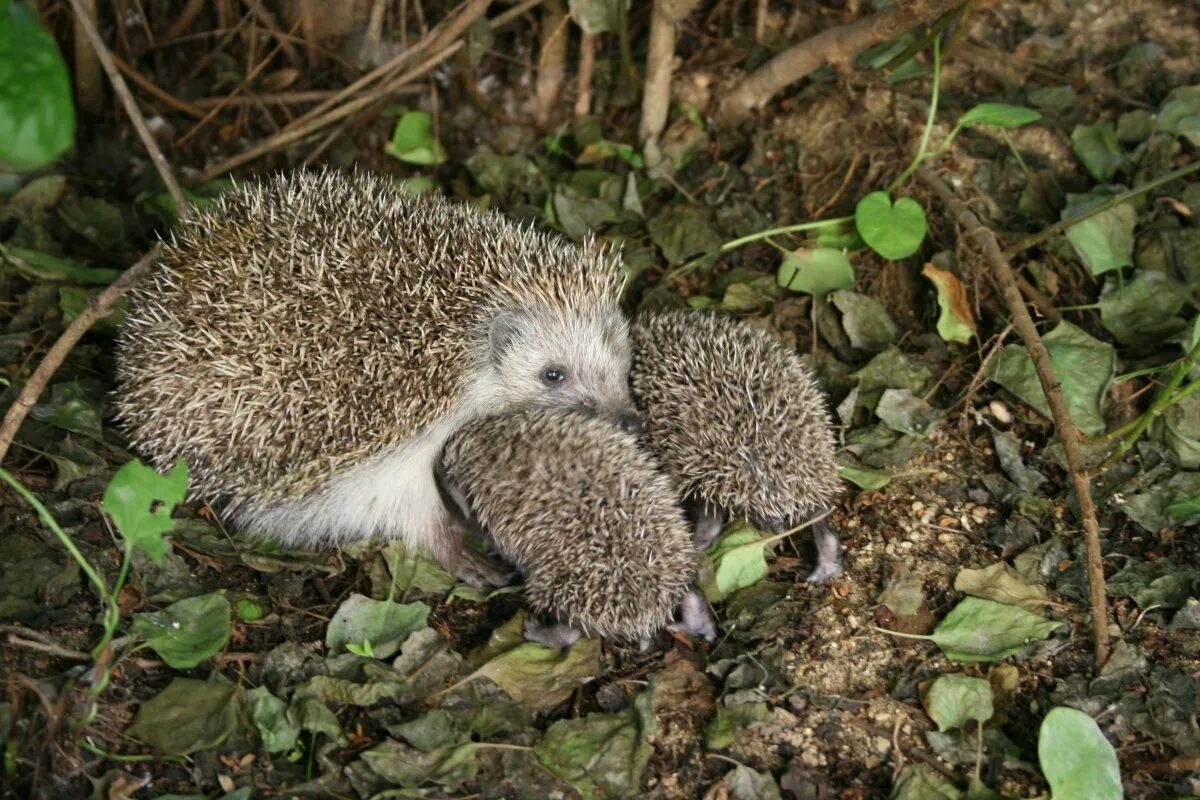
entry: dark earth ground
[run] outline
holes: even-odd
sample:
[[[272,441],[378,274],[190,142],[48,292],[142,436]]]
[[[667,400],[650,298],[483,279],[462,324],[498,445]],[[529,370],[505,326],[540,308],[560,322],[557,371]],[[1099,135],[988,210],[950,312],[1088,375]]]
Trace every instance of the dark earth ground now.
[[[587,164],[578,133],[549,148],[522,119],[537,36],[524,21],[497,37],[475,71],[480,104],[447,69],[418,103],[436,114],[449,159],[437,168],[412,168],[383,154],[392,123],[374,116],[351,125],[318,159],[434,179],[447,195],[481,198],[521,218],[541,218],[550,200],[561,228],[620,237],[635,272],[630,306],[697,297],[758,321],[811,356],[836,406],[868,379],[854,371],[875,363],[878,388],[900,385],[908,372],[938,419],[925,436],[890,432],[861,401],[843,434],[852,463],[891,473],[887,486],[867,491],[850,484],[831,521],[847,545],[846,575],[825,586],[802,582],[813,556],[803,533],[777,547],[767,577],[717,605],[723,633],[713,646],[664,635],[646,654],[605,644],[552,707],[510,700],[486,678],[441,695],[500,650],[492,634],[520,610],[519,594],[501,593],[484,600],[429,579],[411,581],[401,600],[427,602],[435,646],[418,655],[431,683],[396,688],[380,675],[390,660],[324,656],[328,620],[352,593],[385,598],[389,568],[379,553],[278,553],[227,537],[210,508],[187,505],[164,566],[139,560],[120,602],[126,615],[219,589],[266,610],[258,621],[236,620],[224,651],[191,670],[173,671],[147,650],[119,651],[95,720],[83,731],[69,729],[84,703],[70,687],[98,635],[99,601],[18,495],[0,489],[0,621],[22,642],[0,642],[0,669],[7,692],[0,723],[9,740],[3,796],[123,798],[256,787],[254,796],[372,796],[392,784],[408,744],[426,750],[397,727],[491,708],[498,720],[458,740],[514,745],[472,749],[475,775],[417,758],[412,788],[391,796],[466,797],[574,796],[530,751],[555,721],[577,719],[616,726],[595,747],[624,766],[650,758],[640,775],[606,784],[643,797],[887,797],[903,766],[918,764],[962,789],[976,767],[976,731],[938,734],[920,699],[924,682],[947,672],[984,677],[995,692],[995,714],[984,727],[982,778],[1005,795],[1031,797],[1047,790],[1037,767],[1037,727],[1049,707],[1070,704],[1094,715],[1118,751],[1127,797],[1152,798],[1200,794],[1200,734],[1196,712],[1200,647],[1196,534],[1187,524],[1142,527],[1124,504],[1183,473],[1176,442],[1196,435],[1200,411],[1176,425],[1177,438],[1156,431],[1096,482],[1108,576],[1142,564],[1144,583],[1109,586],[1114,659],[1094,680],[1080,529],[1068,478],[1056,460],[1051,422],[983,374],[983,363],[1017,340],[976,256],[962,245],[951,217],[922,183],[903,187],[926,208],[931,234],[918,257],[888,262],[864,249],[852,255],[860,293],[879,301],[895,323],[894,341],[860,347],[846,333],[852,313],[830,314],[814,343],[812,297],[776,287],[777,251],[760,241],[673,277],[671,266],[757,229],[852,213],[857,198],[889,183],[911,159],[928,106],[929,76],[888,83],[879,71],[823,71],[778,98],[747,127],[701,126],[681,115],[667,137],[689,159],[671,181],[639,181],[640,214],[621,200],[629,165],[615,156]],[[1044,120],[1011,132],[1013,149],[989,129],[964,132],[933,166],[1009,242],[1058,220],[1027,199],[1030,184],[1078,194],[1096,183],[1072,153],[1072,128],[1158,108],[1171,89],[1200,80],[1196,3],[1141,0],[1129,2],[980,2],[958,47],[946,56],[934,143],[976,102],[999,101],[1035,107]],[[0,241],[105,268],[131,263],[161,227],[155,179],[123,116],[84,117],[76,154],[38,191],[0,199]],[[105,413],[112,372],[112,330],[101,325],[77,347],[24,427],[4,466],[38,495],[104,574],[115,575],[121,554],[97,502],[114,470],[129,458]],[[225,732],[183,758],[164,758],[122,734],[143,705],[181,674],[212,684],[267,688],[306,721],[296,745],[269,756],[245,717],[203,722]],[[1010,565],[995,600],[1045,591],[1044,615],[1068,625],[1048,640],[994,665],[951,662],[930,642],[894,638],[877,628],[926,633],[961,599],[960,570]],[[746,30],[753,11],[737,3],[705,4],[682,29],[676,97],[704,110],[732,73],[768,55]],[[61,330],[72,284],[4,267],[0,367],[18,384]],[[1169,316],[1197,316],[1197,192],[1178,181],[1139,208],[1138,269],[1151,269],[1155,241],[1175,242],[1167,258],[1187,300]],[[186,96],[219,95],[245,73],[241,39],[193,76],[211,37],[152,52],[131,28],[124,57],[156,83]],[[1016,261],[1059,309],[1095,303],[1102,287],[1060,236]],[[167,155],[184,178],[270,132],[261,113],[226,112]],[[980,336],[963,347],[938,338],[936,298],[920,267],[938,253],[956,254]],[[1182,139],[1159,145],[1145,138],[1122,140],[1118,184],[1190,163],[1196,148]],[[1119,374],[1171,361],[1164,343],[1118,343],[1093,309],[1063,315],[1100,341],[1118,346]],[[1155,391],[1152,375],[1111,384],[1102,407],[1109,429],[1140,414]],[[610,140],[629,144],[637,113],[598,69],[599,130]],[[841,8],[797,11],[780,6],[779,23],[796,22],[795,40],[840,20]],[[349,81],[325,58],[291,89],[338,87]],[[303,162],[320,139],[258,164],[243,173]],[[177,139],[194,122],[164,109],[161,121]],[[333,713],[297,710],[304,685]],[[649,731],[653,753],[639,752],[621,730]],[[1178,591],[1146,600],[1149,584],[1164,575]],[[314,675],[342,679],[337,692],[312,690]],[[1145,63],[1129,53],[1146,42],[1163,49]],[[644,18],[633,13],[635,56]],[[354,692],[385,686],[373,703]],[[696,249],[673,252],[672,235]]]

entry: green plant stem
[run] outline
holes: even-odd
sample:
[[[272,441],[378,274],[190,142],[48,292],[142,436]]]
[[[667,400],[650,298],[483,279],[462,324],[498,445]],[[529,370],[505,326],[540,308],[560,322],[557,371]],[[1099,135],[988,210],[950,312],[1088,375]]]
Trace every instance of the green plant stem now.
[[[1131,199],[1146,193],[1174,180],[1181,178],[1200,169],[1200,159],[1140,186],[1108,199],[1080,215],[1056,223],[1038,233],[1025,238],[1005,250],[1004,256],[1011,258],[1043,242],[1053,236],[1096,215],[1112,209]]]
[[[1137,418],[1113,432],[1095,440],[1100,443],[1121,437],[1116,449],[1095,469],[1094,474],[1102,473],[1118,462],[1133,446],[1155,419],[1167,410],[1200,388],[1200,380],[1195,381],[1180,389],[1184,381],[1200,356],[1200,344],[1196,344],[1173,368],[1167,382],[1147,411]]]
[[[763,538],[755,541],[742,544],[730,549],[727,553],[731,553],[752,548],[762,548],[777,541],[782,540],[829,517],[833,509],[829,509],[819,515],[808,520],[786,531]]]
[[[104,601],[112,599],[112,593],[107,585],[79,550],[71,538],[58,524],[43,504],[5,469],[0,468],[0,477],[20,495],[37,513],[42,522],[51,530],[75,561],[79,564],[80,568],[97,589]]]
[[[779,227],[761,231],[729,241],[721,245],[719,252],[723,254],[739,248],[747,244],[780,235],[801,232],[846,223],[854,221],[853,215]]]
[[[926,122],[919,145],[917,154],[909,165],[888,187],[889,194],[899,186],[919,168],[927,156],[927,151],[938,106],[940,90],[940,37],[934,36],[933,41],[933,67],[932,84],[930,105]]]

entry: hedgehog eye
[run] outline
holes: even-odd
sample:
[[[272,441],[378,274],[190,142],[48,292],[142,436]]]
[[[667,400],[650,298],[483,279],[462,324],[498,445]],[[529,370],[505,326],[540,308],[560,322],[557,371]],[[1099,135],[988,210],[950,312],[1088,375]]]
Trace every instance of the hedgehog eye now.
[[[565,372],[562,368],[555,366],[545,367],[541,374],[541,379],[544,384],[551,386],[562,383],[566,376]]]

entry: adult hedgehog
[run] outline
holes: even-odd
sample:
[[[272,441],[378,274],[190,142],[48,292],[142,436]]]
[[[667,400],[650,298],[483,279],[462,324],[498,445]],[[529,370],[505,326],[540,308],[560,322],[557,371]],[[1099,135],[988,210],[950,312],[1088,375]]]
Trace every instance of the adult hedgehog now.
[[[617,259],[462,204],[411,198],[376,176],[329,171],[286,174],[227,193],[176,236],[150,280],[134,291],[118,351],[118,414],[135,448],[161,468],[182,457],[189,464],[193,495],[224,503],[237,526],[293,544],[326,544],[377,535],[403,539],[432,553],[451,572],[475,584],[503,582],[505,573],[466,545],[437,488],[433,464],[447,437],[474,418],[520,408],[584,406],[636,426],[626,382],[631,360],[627,324],[618,307],[619,275]]]

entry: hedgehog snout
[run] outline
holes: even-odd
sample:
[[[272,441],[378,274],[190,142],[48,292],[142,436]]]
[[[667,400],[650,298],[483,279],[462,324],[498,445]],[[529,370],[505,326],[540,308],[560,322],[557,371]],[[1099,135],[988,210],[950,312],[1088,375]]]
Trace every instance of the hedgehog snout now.
[[[637,435],[641,433],[642,427],[640,418],[636,411],[630,410],[624,410],[618,412],[616,416],[616,422],[619,429],[626,433]]]

